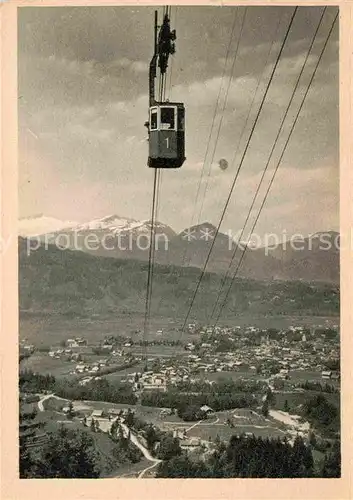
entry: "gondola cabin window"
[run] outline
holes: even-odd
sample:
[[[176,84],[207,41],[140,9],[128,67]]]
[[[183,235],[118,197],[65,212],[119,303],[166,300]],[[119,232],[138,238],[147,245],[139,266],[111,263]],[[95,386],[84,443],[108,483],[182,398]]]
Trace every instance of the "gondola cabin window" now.
[[[172,107],[161,107],[160,109],[161,113],[160,124],[160,130],[175,130],[175,116],[176,108]]]
[[[158,124],[158,108],[151,108],[150,123],[151,130],[157,130]]]
[[[176,130],[176,122],[177,108],[169,106],[162,106],[158,107],[152,107],[150,111],[150,130]],[[178,127],[181,122],[179,116],[178,121]],[[183,128],[180,129],[183,130]]]

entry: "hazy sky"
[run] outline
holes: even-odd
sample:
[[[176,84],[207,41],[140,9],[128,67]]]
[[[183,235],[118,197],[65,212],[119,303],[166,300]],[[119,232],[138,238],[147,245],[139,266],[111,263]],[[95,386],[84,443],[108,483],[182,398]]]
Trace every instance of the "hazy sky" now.
[[[148,145],[144,123],[147,118],[148,68],[153,46],[153,8],[99,7],[26,7],[19,9],[19,83],[20,215],[27,216],[39,213],[67,220],[84,221],[111,214],[142,219],[150,218],[153,170],[146,167]],[[206,164],[206,173],[210,166],[219,123],[222,115],[222,125],[210,172],[209,183],[200,220],[217,224],[241,155],[232,162],[259,79],[260,85],[247,130],[248,134],[292,12],[290,7],[248,7],[224,114],[221,113],[232,67],[244,8],[226,7],[172,7],[172,27],[176,27],[178,40],[167,91],[171,99],[186,102],[186,161],[182,169],[163,171],[159,219],[179,231],[191,225],[197,189],[218,94],[221,87],[220,102]],[[338,156],[338,26],[337,22],[258,225],[258,232],[308,233],[338,228],[339,171]],[[322,11],[318,8],[301,7],[298,12],[278,69],[240,174],[223,226],[235,232],[241,228]],[[335,7],[327,11],[290,115],[287,130],[315,65],[317,57],[336,12]],[[236,23],[225,77],[222,81],[226,53],[234,19]],[[220,158],[228,159],[230,166],[225,172],[216,166]],[[197,220],[202,200],[201,195],[196,208]],[[246,134],[239,149],[245,146]]]

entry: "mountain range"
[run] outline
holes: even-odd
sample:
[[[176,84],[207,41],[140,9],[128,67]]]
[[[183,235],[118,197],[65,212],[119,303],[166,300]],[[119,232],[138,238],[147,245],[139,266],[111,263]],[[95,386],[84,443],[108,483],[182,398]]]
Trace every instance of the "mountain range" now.
[[[57,318],[62,315],[68,319],[104,317],[125,318],[128,323],[140,324],[145,310],[146,290],[148,271],[148,263],[129,259],[107,258],[70,250],[62,251],[53,245],[41,246],[28,253],[28,240],[19,237],[19,303],[22,319],[33,316],[40,317]],[[203,276],[192,307],[190,321],[212,322],[212,313],[218,298],[223,305],[222,312],[222,321],[234,321],[239,315],[251,317],[269,317],[286,315],[313,316],[336,316],[339,312],[339,288],[331,283],[307,283],[295,281],[263,281],[238,278],[232,281],[228,278],[223,282],[222,274],[206,272]],[[165,266],[156,264],[154,268],[151,307],[151,317],[168,317],[181,324],[189,308],[201,270],[194,267]],[[53,328],[49,324],[46,334],[53,335]],[[229,293],[225,302],[225,293],[229,287]],[[226,288],[219,294],[223,283]],[[21,323],[23,329],[25,324]]]
[[[217,228],[208,222],[192,226],[179,233],[161,222],[155,221],[154,226],[155,248],[155,262],[162,265],[203,268],[207,259],[207,271],[223,274],[227,271],[240,277],[262,280],[291,280],[339,282],[339,234],[332,231],[317,233],[310,237],[281,242],[271,247],[250,247],[245,250],[246,244],[232,240],[227,234],[217,233]],[[151,220],[140,220],[112,215],[82,223],[61,220],[41,215],[19,220],[19,236],[34,239],[65,249],[80,251],[97,256],[144,261],[149,259],[149,244],[151,233]]]

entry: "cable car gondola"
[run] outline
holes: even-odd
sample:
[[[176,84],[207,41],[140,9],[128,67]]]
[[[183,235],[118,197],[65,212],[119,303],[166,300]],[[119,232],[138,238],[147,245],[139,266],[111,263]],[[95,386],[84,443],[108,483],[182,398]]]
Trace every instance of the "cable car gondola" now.
[[[185,160],[185,130],[184,126],[185,114],[185,109],[183,103],[167,103],[157,103],[150,107],[149,124],[149,149],[148,166],[154,168],[180,168]]]
[[[157,62],[160,69],[162,87],[160,98],[163,99],[163,85],[165,82],[165,76],[168,65],[169,55],[175,53],[175,47],[173,42],[176,37],[175,30],[171,31],[168,15],[166,14],[157,39],[157,11],[155,14],[155,51],[150,64],[150,74],[149,83],[150,87],[149,100],[149,120],[144,124],[148,127],[149,144],[148,167],[155,168],[180,168],[185,160],[185,108],[183,103],[177,102],[161,101],[156,101],[155,96],[155,81],[157,70]]]

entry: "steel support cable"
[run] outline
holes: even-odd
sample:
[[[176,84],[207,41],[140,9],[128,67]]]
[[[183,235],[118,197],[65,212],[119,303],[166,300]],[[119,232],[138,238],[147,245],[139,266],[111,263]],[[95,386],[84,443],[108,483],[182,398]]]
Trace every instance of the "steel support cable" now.
[[[160,203],[160,194],[162,179],[162,169],[157,169],[157,180],[156,197],[156,201],[154,215],[153,223],[154,225],[158,218],[158,214]],[[165,102],[166,86],[166,74],[162,74],[160,77],[160,92],[159,99],[161,102]],[[155,233],[153,239],[152,262],[152,278],[153,276],[153,271],[155,252]],[[164,16],[169,14],[169,7],[165,5],[164,12]],[[151,282],[151,288],[150,295],[152,295],[152,279]]]
[[[239,238],[240,242],[242,238],[256,201],[272,158],[280,136],[283,130],[284,125],[300,82],[305,69],[319,30],[321,26],[327,7],[324,7],[322,12],[316,29],[313,36],[305,58],[300,72],[298,76],[290,99],[272,147],[266,164],[256,190],[245,221],[243,225]],[[227,270],[225,274],[222,278],[216,301],[211,314],[211,321],[219,304],[220,298],[231,269],[239,247],[239,245],[237,245],[233,253]]]
[[[274,36],[271,44],[267,53],[266,57],[261,74],[258,78],[257,81],[256,87],[247,115],[241,134],[238,141],[236,149],[231,162],[231,166],[233,166],[235,162],[239,149],[241,143],[245,134],[254,105],[258,92],[261,82],[264,78],[265,72],[268,62],[270,56],[272,52],[279,29],[283,15],[282,12],[278,18],[278,21],[274,32]],[[185,262],[185,255],[186,251],[184,247],[182,263],[183,265]],[[233,27],[233,32],[235,27],[235,22],[237,18],[235,16]],[[215,109],[217,112],[218,103]],[[221,88],[218,94],[220,95]],[[205,156],[204,165],[206,158]],[[195,212],[193,216],[194,219]]]
[[[160,169],[156,168],[154,172],[152,204],[151,214],[150,231],[149,251],[148,272],[145,305],[144,328],[143,334],[144,346],[144,359],[147,364],[147,339],[146,339],[150,324],[151,303],[152,295],[153,274],[155,251],[155,219],[158,208],[160,183],[161,180],[160,175]],[[160,74],[159,81],[159,100],[163,99],[165,79],[163,74]],[[168,14],[168,7],[164,7],[164,15]]]
[[[215,237],[213,240],[200,276],[197,283],[191,302],[182,327],[182,332],[184,332],[186,324],[193,306],[197,294],[204,275],[220,228],[222,223],[231,198],[239,173],[245,157],[253,135],[269,89],[280,59],[291,29],[298,7],[295,7],[288,26],[285,36],[283,40],[273,68],[260,105],[247,142],[236,174],[224,207],[216,232]]]
[[[222,91],[229,57],[237,19],[238,19],[238,9],[239,8],[235,7],[234,17],[229,41],[226,52],[225,60],[222,72],[221,81],[213,114],[211,125],[207,142],[206,149],[204,156],[202,169],[198,184],[194,205],[193,213],[191,221],[191,225],[193,225],[196,213],[196,207],[198,202],[202,180],[204,175],[210,146],[215,124]],[[185,263],[186,249],[184,249],[182,261],[182,266]]]
[[[250,118],[258,92],[261,83],[264,78],[265,73],[269,58],[272,52],[273,47],[275,43],[281,23],[282,17],[283,17],[282,12],[278,19],[277,25],[274,32],[274,36],[272,42],[268,51],[266,57],[261,74],[257,79],[256,88],[252,98],[244,125],[238,141],[236,149],[231,162],[231,166],[233,167],[238,154],[240,145],[244,137]],[[183,263],[184,265],[185,254],[185,250],[184,248]]]
[[[153,282],[154,263],[155,257],[155,225],[157,218],[159,206],[160,198],[161,176],[161,169],[157,168],[155,174],[156,172],[156,187],[154,188],[155,192],[155,202],[153,208],[153,212],[151,222],[151,230],[150,247],[152,247],[151,256],[151,265],[149,291],[148,316],[150,317],[151,305]],[[160,77],[160,91],[159,100],[163,102],[163,97],[165,85],[164,75],[162,74]]]
[[[252,99],[243,128],[238,141],[237,146],[230,165],[233,167],[238,154],[240,145],[244,137],[256,99],[261,82],[263,81],[268,62],[273,49],[280,26],[283,15],[282,12],[278,18],[278,21],[274,32],[274,36],[266,56],[262,71],[260,75],[257,80],[256,88],[254,93]],[[185,257],[185,250],[184,248],[183,264]]]
[[[213,163],[218,144],[219,137],[222,129],[224,114],[228,101],[228,97],[231,84],[233,80],[233,76],[237,60],[238,60],[238,53],[244,27],[246,17],[247,13],[247,7],[245,7],[240,30],[235,51],[232,65],[224,100],[222,109],[221,116],[217,131],[216,139],[209,164],[208,174],[206,179],[206,183],[197,222],[199,225],[204,205],[205,198],[208,190],[209,181]]]
[[[258,214],[250,232],[250,236],[253,233],[261,214],[263,208],[266,202],[267,198],[284,155],[296,124],[313,81],[329,40],[338,17],[338,12],[333,21],[320,54],[304,95],[292,125],[278,161],[276,165],[268,187],[259,210]],[[248,240],[243,251],[241,258],[233,275],[224,300],[222,304],[218,315],[213,327],[217,325],[228,298],[231,289],[248,247],[250,241],[249,237]]]
[[[151,260],[150,282],[149,287],[149,292],[148,313],[148,317],[150,320],[151,307],[152,299],[153,279],[155,259],[155,236],[156,238],[155,230],[155,226],[157,218],[160,193],[161,173],[161,169],[156,169],[156,186],[155,205],[153,218],[151,222],[151,229],[150,246],[152,247]]]
[[[144,347],[144,358],[147,362],[146,353],[146,340],[147,334],[149,330],[150,310],[151,286],[152,278],[153,256],[153,244],[154,218],[156,198],[157,177],[157,173],[158,169],[154,169],[154,173],[153,190],[151,216],[150,231],[149,254],[148,271],[147,284],[145,304],[144,329],[143,333]]]

